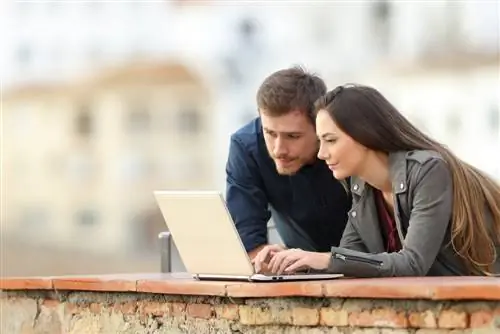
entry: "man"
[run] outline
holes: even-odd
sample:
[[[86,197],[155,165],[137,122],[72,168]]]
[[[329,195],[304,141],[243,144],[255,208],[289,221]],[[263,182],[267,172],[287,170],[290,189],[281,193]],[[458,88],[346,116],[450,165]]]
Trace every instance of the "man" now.
[[[287,248],[298,248],[309,251],[328,252],[332,246],[338,246],[347,221],[347,213],[351,205],[350,196],[339,181],[335,179],[326,164],[317,158],[318,142],[315,131],[315,122],[313,114],[313,103],[326,92],[326,86],[322,79],[298,67],[276,71],[264,80],[257,92],[258,117],[231,135],[229,153],[226,168],[226,197],[228,208],[246,250],[253,260],[260,251],[261,264],[269,253]],[[267,224],[271,216],[285,246],[267,246]]]

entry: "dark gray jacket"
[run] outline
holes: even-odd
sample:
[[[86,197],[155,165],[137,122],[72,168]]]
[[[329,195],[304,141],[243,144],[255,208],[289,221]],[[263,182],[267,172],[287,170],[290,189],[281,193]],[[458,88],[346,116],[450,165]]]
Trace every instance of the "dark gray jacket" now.
[[[386,253],[383,244],[381,231],[379,225],[373,188],[360,179],[353,176],[350,187],[353,195],[353,205],[349,213],[349,219],[339,247],[332,247],[332,259],[328,271],[340,273],[353,277],[424,276],[444,276],[467,275],[468,272],[451,245],[451,224],[453,191],[451,174],[445,162],[438,153],[431,151],[409,151],[389,154],[390,173],[393,188],[396,226],[403,248],[400,252]],[[496,256],[495,273],[500,275],[500,257]],[[497,245],[497,255],[500,255],[500,247]]]

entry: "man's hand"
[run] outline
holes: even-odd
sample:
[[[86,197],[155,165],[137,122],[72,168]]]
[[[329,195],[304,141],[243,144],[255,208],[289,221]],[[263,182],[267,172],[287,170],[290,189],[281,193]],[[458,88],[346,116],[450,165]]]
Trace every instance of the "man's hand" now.
[[[286,250],[285,246],[275,244],[277,245],[268,245],[262,246],[251,252],[250,256],[256,272],[259,273],[268,272],[268,267],[267,265],[270,259],[277,253]]]
[[[271,272],[271,273],[279,275],[283,273],[289,274],[301,270],[307,269],[324,270],[328,268],[330,261],[331,253],[327,253],[309,252],[298,249],[292,249],[288,250],[284,250],[280,252],[275,252],[268,264],[268,268]]]

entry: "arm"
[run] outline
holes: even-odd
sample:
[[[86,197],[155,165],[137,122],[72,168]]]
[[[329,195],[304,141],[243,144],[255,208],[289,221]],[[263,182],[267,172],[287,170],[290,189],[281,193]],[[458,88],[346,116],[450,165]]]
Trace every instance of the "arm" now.
[[[244,149],[240,141],[233,136],[230,143],[229,154],[226,166],[226,198],[228,209],[245,248],[252,259],[258,251],[267,244],[267,224],[271,214],[268,208],[268,200],[263,188],[263,183],[259,173],[258,167],[255,162]]]
[[[368,249],[367,249],[358,232],[353,225],[351,220],[349,219],[343,233],[342,238],[340,242],[339,248],[342,248],[368,253]]]
[[[361,277],[394,276],[425,276],[436,258],[446,234],[452,214],[452,205],[453,195],[451,175],[444,161],[435,159],[429,161],[422,166],[414,189],[413,206],[410,217],[408,232],[404,241],[403,249],[396,253],[390,253],[368,254],[336,247],[332,247],[332,259],[329,267],[330,271],[343,273],[349,276]]]

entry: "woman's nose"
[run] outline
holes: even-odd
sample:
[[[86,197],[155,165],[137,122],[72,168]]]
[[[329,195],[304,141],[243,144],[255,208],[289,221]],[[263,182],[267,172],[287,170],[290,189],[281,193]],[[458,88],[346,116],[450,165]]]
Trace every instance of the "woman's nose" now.
[[[327,155],[322,144],[321,143],[318,151],[317,157],[322,160],[326,160],[327,159]]]

